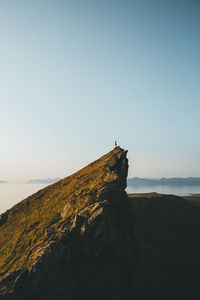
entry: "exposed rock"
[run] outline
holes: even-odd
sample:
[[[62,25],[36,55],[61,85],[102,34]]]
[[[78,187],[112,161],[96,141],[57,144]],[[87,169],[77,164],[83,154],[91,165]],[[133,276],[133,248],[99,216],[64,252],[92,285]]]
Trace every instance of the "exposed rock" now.
[[[129,299],[131,294],[131,284],[138,257],[138,246],[135,240],[134,225],[134,219],[131,209],[129,200],[125,191],[128,168],[127,152],[118,147],[73,175],[62,180],[42,190],[23,201],[11,209],[11,218],[4,217],[5,221],[0,228],[0,254],[2,259],[0,266],[0,299],[6,300],[11,299],[17,300],[30,299],[56,299],[60,300],[65,299],[71,300],[88,299]],[[7,253],[10,248],[11,254]]]

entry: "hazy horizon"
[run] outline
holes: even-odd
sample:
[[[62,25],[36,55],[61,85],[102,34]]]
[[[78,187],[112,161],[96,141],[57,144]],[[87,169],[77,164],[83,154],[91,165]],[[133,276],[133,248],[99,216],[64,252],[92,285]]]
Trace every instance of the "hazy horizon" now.
[[[105,1],[37,0],[33,1],[11,0],[0,2],[1,47],[0,52],[0,74],[1,84],[0,93],[1,115],[0,122],[2,146],[0,150],[0,180],[17,180],[53,177],[65,177],[75,172],[103,155],[112,149],[116,139],[122,148],[128,149],[129,166],[129,177],[200,177],[200,141],[198,137],[199,132],[200,90],[200,62],[199,58],[200,48],[200,21],[199,17],[200,3],[195,0],[171,1],[145,0]]]
[[[13,178],[8,180],[2,180],[0,177],[0,182],[1,184],[1,180],[6,182],[9,183],[28,183],[29,181],[40,180],[52,180],[57,179],[55,180],[60,180],[66,177],[54,177],[56,178],[48,177],[45,178],[39,177],[36,178],[26,178],[18,180]],[[200,178],[200,176],[196,176],[178,177],[173,176],[171,177],[166,177],[162,176],[160,177],[145,177],[131,176],[133,177],[128,176],[127,179],[129,179],[127,180],[136,178],[145,179],[153,179],[157,180],[165,178],[166,179],[174,179],[178,178],[182,179],[193,178]],[[73,175],[72,173],[71,175]]]
[[[23,183],[19,184],[19,183],[8,183],[4,184],[0,184],[0,214],[5,212],[5,211],[21,201],[49,185],[50,184],[44,183],[35,183],[31,184]],[[127,193],[144,193],[155,192],[163,194],[173,194],[181,196],[185,195],[189,195],[190,193],[195,194],[200,194],[200,186],[186,186],[188,185],[180,186],[172,186],[168,185],[164,186],[159,185],[155,186],[132,186],[128,184],[126,189]]]

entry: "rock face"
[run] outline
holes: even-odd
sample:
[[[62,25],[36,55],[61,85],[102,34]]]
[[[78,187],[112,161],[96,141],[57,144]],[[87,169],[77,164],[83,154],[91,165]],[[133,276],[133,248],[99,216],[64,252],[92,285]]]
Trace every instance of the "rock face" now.
[[[131,285],[138,255],[138,247],[135,240],[134,225],[134,219],[129,200],[125,191],[128,168],[127,152],[117,146],[115,149],[73,175],[45,188],[24,200],[5,213],[0,218],[0,299],[59,299],[77,300],[82,299],[130,299]]]

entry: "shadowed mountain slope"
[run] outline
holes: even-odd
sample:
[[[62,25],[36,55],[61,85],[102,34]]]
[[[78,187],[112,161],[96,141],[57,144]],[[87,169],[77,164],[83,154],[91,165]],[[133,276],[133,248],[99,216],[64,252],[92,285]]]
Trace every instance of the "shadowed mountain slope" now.
[[[194,197],[190,196],[189,201],[181,197],[170,195],[163,195],[154,193],[142,194],[130,194],[129,197],[132,203],[134,212],[136,219],[135,227],[137,240],[140,245],[141,253],[138,263],[137,271],[135,273],[133,283],[133,299],[142,300],[152,299],[175,300],[179,299],[186,300],[195,300],[200,299],[199,279],[200,267],[200,206]]]
[[[86,299],[121,299],[129,294],[132,277],[137,262],[138,249],[134,234],[134,219],[130,207],[130,202],[125,191],[128,168],[127,152],[117,146],[115,149],[73,175],[43,189],[24,200],[0,216],[0,299]]]

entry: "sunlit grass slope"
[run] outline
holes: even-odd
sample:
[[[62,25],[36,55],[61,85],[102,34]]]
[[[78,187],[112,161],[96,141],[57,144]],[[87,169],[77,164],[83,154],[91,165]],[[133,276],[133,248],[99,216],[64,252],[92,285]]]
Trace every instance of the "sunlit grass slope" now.
[[[118,147],[73,175],[66,178],[41,190],[22,201],[9,210],[8,215],[4,215],[4,220],[0,226],[0,274],[2,275],[9,271],[28,268],[31,264],[32,253],[43,243],[50,239],[57,239],[58,228],[67,220],[71,218],[82,208],[87,204],[94,202],[95,196],[98,197],[99,187],[103,188],[107,182],[112,182],[117,178],[111,168],[125,151]],[[53,230],[50,236],[45,234],[45,230],[49,225]],[[70,204],[63,217],[63,208],[68,204]],[[104,171],[108,168],[108,172]]]

